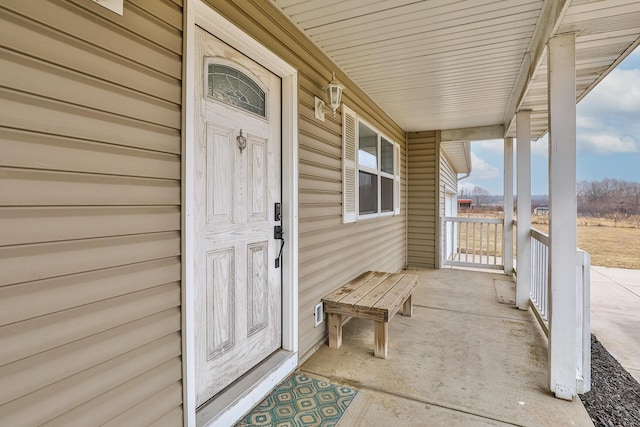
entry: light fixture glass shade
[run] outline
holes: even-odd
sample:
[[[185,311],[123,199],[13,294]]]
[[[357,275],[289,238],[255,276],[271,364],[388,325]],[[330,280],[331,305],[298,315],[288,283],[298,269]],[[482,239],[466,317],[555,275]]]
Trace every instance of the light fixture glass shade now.
[[[327,93],[328,98],[330,107],[334,117],[336,114],[336,109],[340,106],[342,93],[344,87],[336,78],[333,72],[333,79],[323,88]]]

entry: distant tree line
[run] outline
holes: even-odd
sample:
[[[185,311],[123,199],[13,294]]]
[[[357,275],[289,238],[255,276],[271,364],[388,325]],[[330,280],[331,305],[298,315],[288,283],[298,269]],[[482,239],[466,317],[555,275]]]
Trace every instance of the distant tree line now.
[[[458,198],[465,199],[470,199],[475,206],[479,206],[487,204],[489,200],[490,192],[484,188],[476,185],[470,188],[460,187],[458,194]]]
[[[458,199],[468,199],[472,201],[474,208],[486,206],[490,208],[494,208],[498,205],[502,206],[503,199],[503,195],[493,195],[486,189],[480,186],[475,185],[472,187],[460,187],[458,193]],[[531,210],[541,206],[544,207],[548,206],[548,195],[531,195]],[[514,208],[517,203],[517,196],[514,196]]]
[[[540,207],[548,207],[549,205],[549,200],[547,195],[532,195],[531,198],[531,210],[533,211],[535,208]],[[517,205],[517,197],[516,195],[514,203]]]
[[[640,183],[609,178],[598,181],[581,181],[577,183],[577,193],[578,213],[590,216],[617,215],[624,216],[640,215]]]
[[[609,178],[598,181],[578,181],[577,186],[577,208],[578,214],[595,217],[608,216],[613,216],[617,218],[640,215],[640,182],[633,182]],[[471,199],[475,208],[494,205],[502,202],[502,196],[493,196],[484,188],[477,185],[469,188],[460,187],[458,197],[465,199]],[[531,205],[532,210],[540,206],[548,206],[548,196],[532,196]],[[517,195],[514,200],[514,205],[517,200]]]

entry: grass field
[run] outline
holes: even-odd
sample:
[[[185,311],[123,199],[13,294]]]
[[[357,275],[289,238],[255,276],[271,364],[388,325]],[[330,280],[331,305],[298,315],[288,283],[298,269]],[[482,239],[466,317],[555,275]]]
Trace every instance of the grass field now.
[[[589,218],[579,217],[577,231],[578,247],[591,255],[591,265],[634,269],[640,269],[640,227],[636,218],[623,221],[606,218]],[[532,227],[548,234],[548,217],[532,216]]]
[[[588,252],[591,256],[591,265],[635,269],[640,269],[640,218],[635,217],[618,220],[610,218],[592,218],[578,217],[577,224],[578,247]],[[548,216],[532,215],[532,227],[548,234]],[[502,218],[502,212],[490,212],[468,213],[460,212],[459,217]],[[498,236],[499,242],[502,236]]]

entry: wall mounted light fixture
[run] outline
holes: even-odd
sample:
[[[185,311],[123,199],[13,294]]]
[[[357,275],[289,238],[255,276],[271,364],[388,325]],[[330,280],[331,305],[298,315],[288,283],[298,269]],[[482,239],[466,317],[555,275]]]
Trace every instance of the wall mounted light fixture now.
[[[334,72],[332,79],[323,89],[327,92],[328,100],[329,98],[328,105],[324,101],[317,97],[314,97],[315,101],[315,117],[324,122],[326,112],[331,112],[335,118],[336,113],[336,109],[340,106],[342,94],[344,87],[336,78]]]

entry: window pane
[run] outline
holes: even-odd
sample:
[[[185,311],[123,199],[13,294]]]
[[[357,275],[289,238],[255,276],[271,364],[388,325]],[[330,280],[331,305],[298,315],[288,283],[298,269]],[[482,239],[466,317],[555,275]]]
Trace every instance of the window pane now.
[[[394,174],[394,164],[393,160],[394,148],[393,143],[392,143],[384,138],[381,138],[381,169],[382,171],[390,174]]]
[[[360,165],[377,170],[378,169],[377,156],[378,156],[377,149],[377,140],[378,136],[377,133],[362,123],[359,123],[359,142],[358,161]]]
[[[264,117],[266,117],[265,99],[265,92],[253,81],[248,76],[233,68],[218,64],[209,64],[208,69],[208,95],[218,100],[246,110]]]
[[[360,171],[359,174],[359,213],[362,214],[377,213],[377,207],[378,203],[377,196],[378,192],[377,185],[377,176],[375,175]]]
[[[381,212],[388,212],[393,211],[393,180],[388,178],[382,177],[381,180]]]

